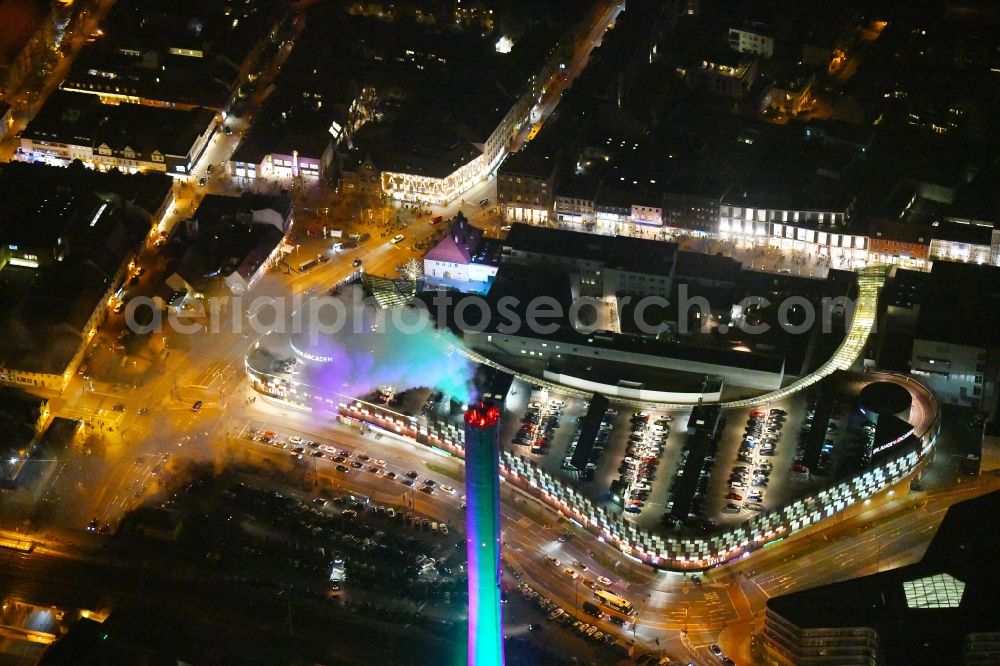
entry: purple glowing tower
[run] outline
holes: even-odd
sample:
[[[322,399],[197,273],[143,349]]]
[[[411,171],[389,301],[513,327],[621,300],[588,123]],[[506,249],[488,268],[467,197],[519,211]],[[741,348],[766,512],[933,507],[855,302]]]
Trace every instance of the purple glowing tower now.
[[[466,537],[467,541],[469,620],[468,639],[468,664],[478,666],[499,666],[504,664],[502,617],[501,613],[500,560],[501,542],[499,500],[499,407],[481,403],[468,409],[465,414],[466,514]]]

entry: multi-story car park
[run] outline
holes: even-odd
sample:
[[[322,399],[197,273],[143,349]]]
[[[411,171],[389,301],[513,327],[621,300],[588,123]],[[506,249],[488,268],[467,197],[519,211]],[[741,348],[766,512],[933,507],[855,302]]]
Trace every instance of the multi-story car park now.
[[[616,434],[607,438],[592,481],[580,480],[578,471],[566,472],[561,468],[576,429],[561,422],[585,415],[593,396],[524,374],[525,382],[506,392],[507,411],[501,472],[508,481],[557,509],[626,553],[652,565],[675,569],[704,569],[725,562],[855,506],[912,477],[929,457],[936,439],[938,409],[934,396],[921,384],[903,381],[915,404],[908,432],[888,441],[870,465],[848,469],[814,485],[798,486],[790,482],[802,476],[793,470],[795,423],[784,424],[781,445],[776,447],[766,488],[761,511],[722,514],[727,493],[709,489],[719,474],[728,474],[744,438],[738,437],[726,452],[719,444],[753,412],[781,409],[794,414],[793,400],[802,399],[804,389],[834,380],[829,375],[852,367],[864,346],[873,321],[874,299],[881,282],[877,274],[862,273],[859,280],[861,291],[852,323],[832,358],[808,375],[784,387],[756,397],[696,407],[677,404],[659,405],[653,423],[665,412],[682,418],[673,425],[706,440],[697,446],[703,462],[714,448],[720,464],[709,471],[691,453],[684,463],[685,476],[693,473],[688,466],[699,463],[687,485],[689,506],[682,513],[675,532],[659,524],[666,505],[667,479],[676,474],[682,459],[678,435],[667,436],[656,475],[649,478],[649,495],[638,513],[629,512],[625,521],[622,505],[611,502],[609,491],[626,453],[629,417],[643,402],[622,400],[610,407],[619,413],[611,422]],[[362,403],[309,386],[308,366],[297,365],[295,374],[273,369],[260,369],[248,359],[248,369],[256,387],[278,397],[340,413],[352,423],[369,422],[452,454],[461,455],[461,434],[452,424]],[[561,427],[553,429],[548,454],[542,457],[506,443],[513,438],[528,402],[536,402],[540,421],[542,404],[559,407]],[[705,502],[695,507],[694,496],[700,485],[717,507]],[[456,348],[478,362],[487,361],[467,348]],[[303,363],[313,363],[311,355],[294,352]],[[709,409],[719,426],[707,427]],[[866,376],[848,384],[864,384],[873,380]],[[549,392],[532,397],[532,386]]]

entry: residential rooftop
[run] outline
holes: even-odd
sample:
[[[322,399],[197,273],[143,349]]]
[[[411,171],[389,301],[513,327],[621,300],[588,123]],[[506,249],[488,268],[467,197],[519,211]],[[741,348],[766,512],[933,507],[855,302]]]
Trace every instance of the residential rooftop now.
[[[83,327],[108,290],[119,268],[137,251],[149,230],[149,216],[159,210],[172,188],[172,179],[161,173],[125,174],[115,171],[102,173],[78,165],[62,168],[17,162],[0,165],[0,235],[4,239],[24,238],[24,229],[35,229],[33,242],[51,242],[54,237],[63,239],[65,254],[61,260],[37,269],[8,265],[0,271],[0,367],[44,373],[61,373],[82,342]],[[59,215],[52,215],[53,206],[58,206]]]
[[[282,4],[274,0],[181,0],[165,3],[154,0],[126,0],[115,4],[102,24],[103,36],[83,49],[62,86],[95,94],[126,95],[166,104],[202,106],[216,110],[224,108],[238,80],[240,66],[273,26],[277,24],[284,11]]]
[[[584,19],[589,3],[557,3],[565,12],[548,11],[546,20],[521,25],[509,53],[498,53],[496,45],[500,32],[464,29],[453,23],[421,23],[399,19],[393,21],[347,13],[339,3],[324,3],[309,8],[306,27],[283,69],[277,86],[322,94],[324,102],[344,112],[363,89],[373,92],[371,116],[347,147],[370,155],[380,169],[441,177],[480,154],[481,146],[530,83],[529,77],[539,72],[566,28]],[[330,76],[316,78],[315,71],[331,72]]]
[[[227,276],[235,272],[247,279],[254,274],[282,240],[291,211],[291,200],[285,195],[273,196],[245,193],[239,197],[220,195],[206,195],[191,218],[196,222],[184,234],[189,242],[175,269],[188,283],[202,288],[213,278],[220,275]],[[281,225],[253,221],[253,212],[270,209],[281,217]]]

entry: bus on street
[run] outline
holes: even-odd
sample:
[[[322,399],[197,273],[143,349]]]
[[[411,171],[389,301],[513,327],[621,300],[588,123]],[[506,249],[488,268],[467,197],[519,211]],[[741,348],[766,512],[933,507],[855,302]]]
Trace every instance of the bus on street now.
[[[634,607],[632,603],[605,590],[597,590],[594,594],[595,598],[602,604],[614,610],[629,616],[634,613]]]

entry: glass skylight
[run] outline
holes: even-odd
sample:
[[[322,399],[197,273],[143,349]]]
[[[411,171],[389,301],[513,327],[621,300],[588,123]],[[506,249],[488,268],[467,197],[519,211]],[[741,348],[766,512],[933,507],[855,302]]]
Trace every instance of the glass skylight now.
[[[959,606],[964,592],[965,583],[947,574],[935,575],[903,583],[906,600],[909,608],[955,608]]]

